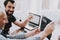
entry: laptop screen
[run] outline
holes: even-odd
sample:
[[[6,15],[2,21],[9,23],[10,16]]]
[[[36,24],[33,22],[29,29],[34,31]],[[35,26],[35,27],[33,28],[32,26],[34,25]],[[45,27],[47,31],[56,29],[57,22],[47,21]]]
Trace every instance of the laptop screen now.
[[[31,19],[29,23],[31,23],[31,24],[39,26],[41,17],[40,15],[30,13],[31,16],[32,14],[33,18],[34,19]]]

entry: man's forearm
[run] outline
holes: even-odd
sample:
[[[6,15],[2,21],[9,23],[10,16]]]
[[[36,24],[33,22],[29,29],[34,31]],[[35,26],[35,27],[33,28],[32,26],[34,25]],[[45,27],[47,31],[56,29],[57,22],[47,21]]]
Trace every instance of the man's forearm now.
[[[36,29],[27,33],[26,34],[25,36],[28,37],[33,36],[39,33],[40,32],[39,29]]]
[[[42,33],[41,38],[41,40],[42,40],[46,37],[53,32],[54,28],[54,22],[53,22],[49,24],[48,24]]]
[[[26,36],[26,38],[34,35],[34,32],[31,31],[31,32],[26,33],[25,38]]]

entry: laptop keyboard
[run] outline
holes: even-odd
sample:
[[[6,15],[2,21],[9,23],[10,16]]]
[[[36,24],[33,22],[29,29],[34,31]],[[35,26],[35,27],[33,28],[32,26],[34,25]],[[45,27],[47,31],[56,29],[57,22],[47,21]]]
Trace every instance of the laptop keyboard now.
[[[35,27],[37,26],[29,23],[29,26],[34,27]]]

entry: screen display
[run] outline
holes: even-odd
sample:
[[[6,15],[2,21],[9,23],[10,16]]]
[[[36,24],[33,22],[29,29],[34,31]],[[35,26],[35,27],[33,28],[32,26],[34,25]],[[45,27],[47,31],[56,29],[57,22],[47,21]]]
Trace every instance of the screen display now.
[[[39,26],[40,22],[40,20],[41,16],[39,15],[30,13],[30,15],[34,16],[32,17],[34,18],[30,20],[30,23],[34,24]]]

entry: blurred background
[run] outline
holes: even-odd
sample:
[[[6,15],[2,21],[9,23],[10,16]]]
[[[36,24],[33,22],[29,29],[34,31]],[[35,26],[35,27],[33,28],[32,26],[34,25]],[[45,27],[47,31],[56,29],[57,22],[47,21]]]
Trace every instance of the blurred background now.
[[[49,18],[49,19],[51,19],[52,21],[58,20],[60,18],[60,0],[15,0],[16,1],[16,8],[15,9],[14,15],[15,15],[16,19],[20,20],[21,19],[23,22],[24,20],[27,16],[30,11],[31,13],[38,14],[38,15],[43,15]],[[0,11],[4,11],[4,6],[3,3],[5,0],[0,0]],[[13,24],[13,26],[10,31],[12,32],[12,29],[13,31],[19,28],[18,27],[14,28],[16,25]],[[51,40],[56,40],[53,38]],[[54,36],[56,35],[56,33],[52,33],[55,34]],[[14,29],[13,28],[14,28]],[[58,29],[58,28],[57,28]]]

